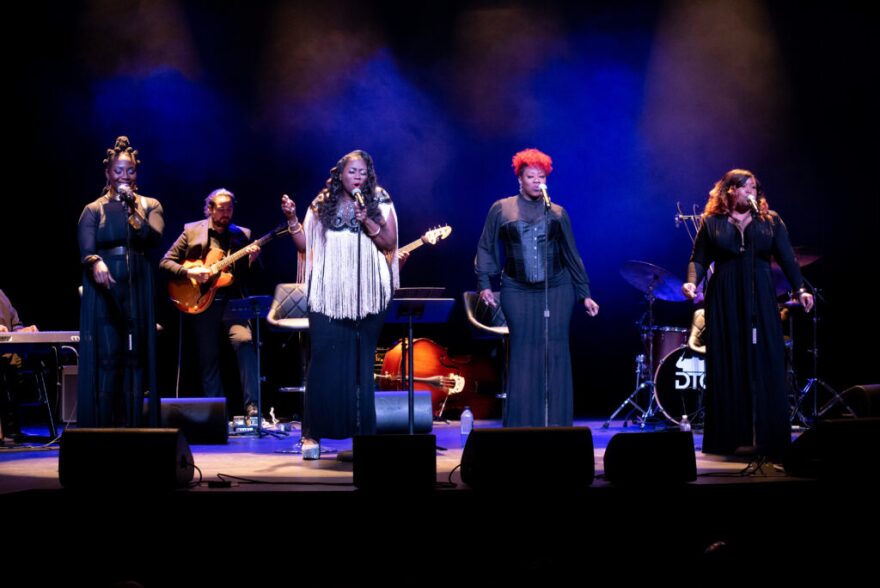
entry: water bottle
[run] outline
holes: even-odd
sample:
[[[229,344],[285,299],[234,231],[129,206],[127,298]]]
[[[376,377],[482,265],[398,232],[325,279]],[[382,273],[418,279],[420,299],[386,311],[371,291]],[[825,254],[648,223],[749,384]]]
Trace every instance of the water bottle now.
[[[465,437],[471,432],[473,428],[474,418],[473,414],[468,406],[465,407],[461,414],[460,419],[460,431],[462,436]]]
[[[691,425],[687,415],[682,415],[680,422],[679,431],[691,431]]]

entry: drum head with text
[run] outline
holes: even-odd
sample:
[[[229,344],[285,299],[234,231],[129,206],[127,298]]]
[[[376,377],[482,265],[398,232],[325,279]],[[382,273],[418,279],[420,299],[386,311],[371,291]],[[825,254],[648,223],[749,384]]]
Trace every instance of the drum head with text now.
[[[673,351],[663,358],[656,369],[654,394],[656,401],[665,417],[673,423],[679,424],[683,415],[687,415],[692,425],[701,425],[703,421],[705,382],[705,355],[695,351],[684,345]]]

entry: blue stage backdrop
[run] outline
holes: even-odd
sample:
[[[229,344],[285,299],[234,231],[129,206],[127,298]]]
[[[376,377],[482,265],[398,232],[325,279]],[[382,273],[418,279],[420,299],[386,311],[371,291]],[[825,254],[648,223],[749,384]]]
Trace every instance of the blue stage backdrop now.
[[[428,2],[402,12],[389,2],[213,3],[172,1],[123,3],[99,0],[70,3],[30,2],[11,21],[30,42],[6,53],[14,63],[8,89],[7,189],[2,206],[5,259],[0,285],[12,298],[24,320],[46,329],[77,329],[79,272],[75,228],[81,208],[99,194],[104,182],[101,160],[117,135],[127,134],[141,154],[140,190],[163,201],[167,225],[160,256],[188,222],[200,219],[203,197],[221,185],[237,194],[236,221],[262,234],[281,221],[279,197],[289,193],[302,214],[340,156],[357,147],[373,154],[381,183],[396,201],[402,244],[440,224],[454,227],[450,239],[415,252],[403,271],[403,285],[445,286],[451,297],[474,287],[473,258],[485,215],[494,200],[516,193],[510,157],[525,147],[537,147],[554,157],[550,196],[568,209],[601,314],[592,320],[577,310],[572,325],[577,411],[582,414],[606,414],[631,391],[634,356],[641,351],[636,323],[645,311],[643,294],[622,279],[619,268],[627,259],[655,263],[684,280],[691,244],[687,231],[673,222],[677,207],[700,210],[714,181],[733,166],[752,169],[763,183],[771,205],[786,220],[795,245],[820,258],[804,269],[806,277],[823,289],[820,375],[838,389],[879,380],[876,357],[878,325],[871,288],[878,211],[877,166],[876,37],[868,9],[846,2],[598,2],[574,9],[565,2]],[[259,291],[270,294],[275,283],[295,280],[293,245],[286,241],[265,248]],[[177,319],[159,286],[163,396],[173,393]],[[426,331],[457,354],[474,351],[459,307],[448,327]],[[654,307],[659,325],[686,326],[691,303],[658,301]],[[808,365],[798,365],[800,379],[812,375]]]

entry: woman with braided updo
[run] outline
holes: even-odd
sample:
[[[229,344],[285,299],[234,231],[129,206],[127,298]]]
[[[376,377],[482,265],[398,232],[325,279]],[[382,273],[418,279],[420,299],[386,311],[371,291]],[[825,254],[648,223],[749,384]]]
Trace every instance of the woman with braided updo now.
[[[147,250],[159,244],[164,228],[163,210],[158,200],[137,194],[138,152],[132,148],[127,137],[119,136],[104,161],[106,184],[100,197],[85,207],[79,220],[78,236],[83,275],[83,290],[80,320],[80,347],[77,417],[79,427],[141,426],[143,418],[143,400],[147,393],[156,398],[155,360],[156,356],[154,298],[152,265],[145,255]],[[151,401],[151,414],[158,416],[158,405]]]
[[[308,301],[311,351],[303,425],[303,459],[316,459],[320,456],[320,438],[347,438],[357,434],[374,434],[376,425],[373,368],[376,347],[387,309],[398,283],[397,234],[396,214],[389,194],[378,185],[372,159],[367,152],[356,150],[342,157],[331,170],[326,186],[312,202],[302,223],[298,222],[294,203],[285,195],[282,199],[282,210],[288,219],[291,233],[299,251],[298,281],[305,284]]]

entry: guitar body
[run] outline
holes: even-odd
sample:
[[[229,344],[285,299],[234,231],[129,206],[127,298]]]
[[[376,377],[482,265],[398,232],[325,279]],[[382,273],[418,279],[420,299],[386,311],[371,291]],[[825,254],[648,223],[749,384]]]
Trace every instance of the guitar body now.
[[[186,277],[181,278],[174,276],[168,283],[169,296],[171,300],[180,311],[189,314],[198,314],[206,310],[213,301],[218,288],[226,287],[233,283],[233,275],[225,269],[249,253],[256,247],[261,247],[275,238],[288,233],[289,231],[286,221],[253,243],[228,256],[224,256],[224,251],[217,249],[210,249],[204,260],[187,260],[181,265],[186,269],[197,267],[205,267],[214,272],[212,278],[203,284]]]
[[[206,310],[213,302],[217,289],[228,286],[233,283],[233,275],[227,271],[223,271],[202,285],[190,278],[177,278],[170,280],[168,286],[170,299],[180,311],[189,314],[198,314]],[[208,267],[222,259],[224,254],[222,250],[213,249],[208,252],[205,260],[187,260],[181,265],[186,269],[197,267]]]

